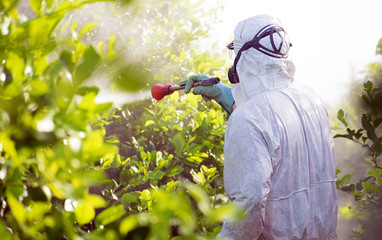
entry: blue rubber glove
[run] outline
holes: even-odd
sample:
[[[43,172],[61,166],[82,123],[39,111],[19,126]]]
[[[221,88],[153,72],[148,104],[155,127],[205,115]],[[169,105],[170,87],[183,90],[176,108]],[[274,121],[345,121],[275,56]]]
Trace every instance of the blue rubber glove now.
[[[199,86],[194,88],[193,94],[198,95],[202,95],[203,99],[207,101],[213,99],[230,115],[233,111],[233,107],[234,99],[231,91],[231,87],[227,86],[221,82],[212,86]],[[193,75],[188,78],[189,79],[178,84],[181,85],[185,85],[185,92],[186,94],[190,92],[194,82],[206,79],[212,76],[202,74],[204,75]]]

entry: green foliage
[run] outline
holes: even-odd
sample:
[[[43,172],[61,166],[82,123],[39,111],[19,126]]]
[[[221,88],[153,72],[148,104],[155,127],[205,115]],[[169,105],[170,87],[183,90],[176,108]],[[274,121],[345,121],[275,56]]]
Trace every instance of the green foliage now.
[[[366,149],[368,154],[367,160],[370,164],[366,177],[361,179],[355,184],[349,183],[354,173],[345,175],[341,178],[337,177],[341,170],[336,171],[337,183],[337,188],[353,195],[355,200],[359,203],[357,209],[351,210],[355,212],[350,215],[359,219],[360,223],[360,230],[353,232],[354,237],[361,239],[376,239],[381,236],[379,228],[382,221],[381,215],[382,211],[382,169],[381,165],[382,143],[381,129],[382,115],[382,103],[381,105],[382,95],[381,87],[382,81],[382,65],[378,63],[368,64],[368,72],[367,79],[363,84],[363,92],[360,98],[361,104],[359,104],[361,110],[360,115],[361,115],[359,127],[354,126],[347,121],[347,116],[341,108],[338,112],[337,119],[345,126],[346,133],[338,134],[333,137],[338,138],[346,138]]]
[[[137,104],[115,112],[115,116],[106,127],[107,135],[115,141],[120,151],[121,159],[121,164],[110,168],[115,174],[116,185],[110,185],[111,189],[104,194],[104,198],[117,199],[118,203],[124,204],[127,213],[139,213],[146,210],[155,216],[157,210],[156,207],[164,208],[176,217],[178,206],[185,204],[184,209],[190,209],[189,202],[197,204],[191,204],[192,215],[188,216],[196,225],[192,227],[190,222],[185,221],[179,225],[177,220],[169,227],[164,226],[160,229],[173,229],[172,234],[191,237],[201,235],[207,237],[214,238],[221,228],[220,223],[224,220],[232,220],[242,218],[242,214],[234,205],[226,205],[227,199],[224,193],[222,176],[223,168],[223,140],[225,128],[225,120],[228,116],[222,111],[218,105],[211,102],[202,102],[198,96],[188,95],[179,98],[178,91],[172,95],[154,104],[142,109],[142,105],[148,105],[147,101],[141,102]],[[164,206],[155,205],[156,201],[152,196],[167,198],[172,200],[163,200],[156,202],[169,202]],[[156,228],[151,228],[151,233],[160,234]],[[187,222],[187,234],[182,232],[184,227]],[[174,196],[174,191],[179,193],[182,197]],[[139,226],[150,226],[150,222]],[[176,202],[172,204],[174,200],[186,202]]]
[[[346,128],[346,134],[338,134],[333,137],[340,137],[349,139],[361,145],[362,147],[367,149],[375,168],[381,168],[379,165],[379,158],[382,152],[382,136],[377,137],[377,131],[379,126],[382,121],[381,106],[379,101],[382,95],[381,89],[377,87],[373,89],[373,84],[370,80],[364,83],[364,90],[366,94],[362,94],[361,96],[364,102],[368,108],[366,113],[362,114],[361,120],[361,124],[362,128],[354,129],[350,128],[347,122],[342,109],[338,110],[337,118]]]
[[[222,221],[233,221],[242,218],[243,214],[235,205],[229,204],[223,190],[222,176],[223,156],[223,139],[227,115],[215,103],[202,101],[196,96],[180,96],[177,92],[159,102],[146,100],[116,109],[109,103],[96,103],[99,87],[83,85],[95,75],[108,71],[112,72],[115,86],[133,92],[146,88],[149,81],[184,79],[191,72],[215,73],[224,70],[224,61],[208,53],[201,54],[191,43],[205,35],[208,27],[201,24],[202,15],[213,16],[209,11],[194,11],[201,3],[186,1],[147,1],[151,6],[147,10],[141,1],[129,7],[129,20],[132,25],[138,25],[139,16],[147,19],[149,28],[135,28],[142,32],[123,39],[118,32],[96,42],[91,39],[99,25],[67,20],[67,14],[98,0],[78,1],[29,1],[33,16],[28,19],[17,11],[18,1],[2,0],[1,5],[0,70],[0,233],[3,239],[214,239],[220,230]],[[134,55],[135,42],[139,42],[141,47],[147,48],[151,54]],[[120,52],[136,60],[125,62],[121,56]],[[116,8],[121,9],[123,4],[115,3]]]
[[[81,87],[81,83],[90,77],[92,73],[102,61],[107,60],[90,45],[85,45],[80,38],[67,39],[65,43],[53,36],[54,29],[64,17],[66,12],[80,7],[84,4],[95,1],[62,2],[55,4],[51,1],[46,1],[43,8],[40,1],[31,1],[31,8],[36,12],[36,17],[25,21],[16,10],[16,6],[3,1],[4,6],[10,6],[4,10],[9,15],[2,15],[1,20],[2,29],[0,47],[1,71],[0,94],[0,111],[1,117],[0,132],[0,164],[1,178],[0,182],[1,214],[1,228],[6,236],[12,233],[12,239],[47,239],[74,238],[82,232],[80,226],[89,223],[95,216],[95,209],[106,206],[106,202],[101,198],[88,192],[88,187],[106,179],[98,164],[100,158],[111,157],[117,154],[115,147],[104,140],[104,129],[96,124],[100,121],[100,114],[110,111],[112,103],[98,104],[93,101],[98,91],[97,87]],[[68,201],[75,202],[74,211],[67,211],[64,207]],[[91,28],[77,29],[75,25],[70,30],[84,34]],[[58,46],[65,47],[62,51],[58,50]]]

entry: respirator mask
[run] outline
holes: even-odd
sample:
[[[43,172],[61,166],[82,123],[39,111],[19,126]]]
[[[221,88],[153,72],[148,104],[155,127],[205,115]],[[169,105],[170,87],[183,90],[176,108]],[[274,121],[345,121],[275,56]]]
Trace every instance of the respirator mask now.
[[[255,36],[251,41],[245,43],[242,47],[238,52],[235,58],[233,66],[229,69],[228,73],[228,77],[231,84],[236,84],[240,82],[239,77],[237,73],[236,66],[240,58],[242,52],[247,50],[251,48],[254,48],[262,53],[274,58],[287,58],[289,50],[292,45],[289,41],[287,34],[282,27],[276,24],[270,24],[263,27]],[[227,45],[227,49],[233,50],[234,48],[233,42]]]

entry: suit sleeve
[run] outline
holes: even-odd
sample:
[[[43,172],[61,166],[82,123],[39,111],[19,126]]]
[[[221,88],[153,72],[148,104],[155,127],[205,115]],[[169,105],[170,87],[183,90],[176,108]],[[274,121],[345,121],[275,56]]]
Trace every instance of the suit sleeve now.
[[[225,156],[224,177],[224,184],[226,193],[230,200],[239,205],[246,213],[246,218],[239,222],[225,222],[219,235],[218,238],[229,239],[258,239],[264,229],[265,207],[267,197],[270,190],[272,167],[271,157],[269,151],[269,145],[266,140],[268,137],[264,133],[264,129],[259,129],[256,124],[242,118],[240,119],[232,119],[227,126],[224,152]]]

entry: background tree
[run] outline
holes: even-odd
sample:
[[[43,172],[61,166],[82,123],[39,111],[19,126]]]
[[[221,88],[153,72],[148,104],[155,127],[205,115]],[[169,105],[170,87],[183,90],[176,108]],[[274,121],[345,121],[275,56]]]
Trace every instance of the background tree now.
[[[360,96],[358,93],[354,106],[352,114],[346,114],[342,109],[338,111],[337,118],[347,132],[338,134],[334,138],[344,138],[352,141],[366,150],[367,156],[350,159],[350,161],[366,164],[366,177],[362,177],[357,183],[349,183],[354,173],[347,174],[337,180],[337,187],[341,190],[351,194],[358,203],[355,208],[350,206],[341,209],[341,212],[354,217],[359,220],[359,225],[357,230],[353,231],[353,235],[360,239],[379,239],[381,231],[380,228],[382,221],[381,215],[382,211],[382,182],[381,178],[382,174],[381,160],[382,146],[381,126],[382,118],[382,65],[378,62],[367,65],[366,80],[362,85],[364,90]],[[382,39],[378,42],[376,53],[381,56]],[[363,172],[363,167],[358,171]],[[338,175],[341,170],[337,170]]]

